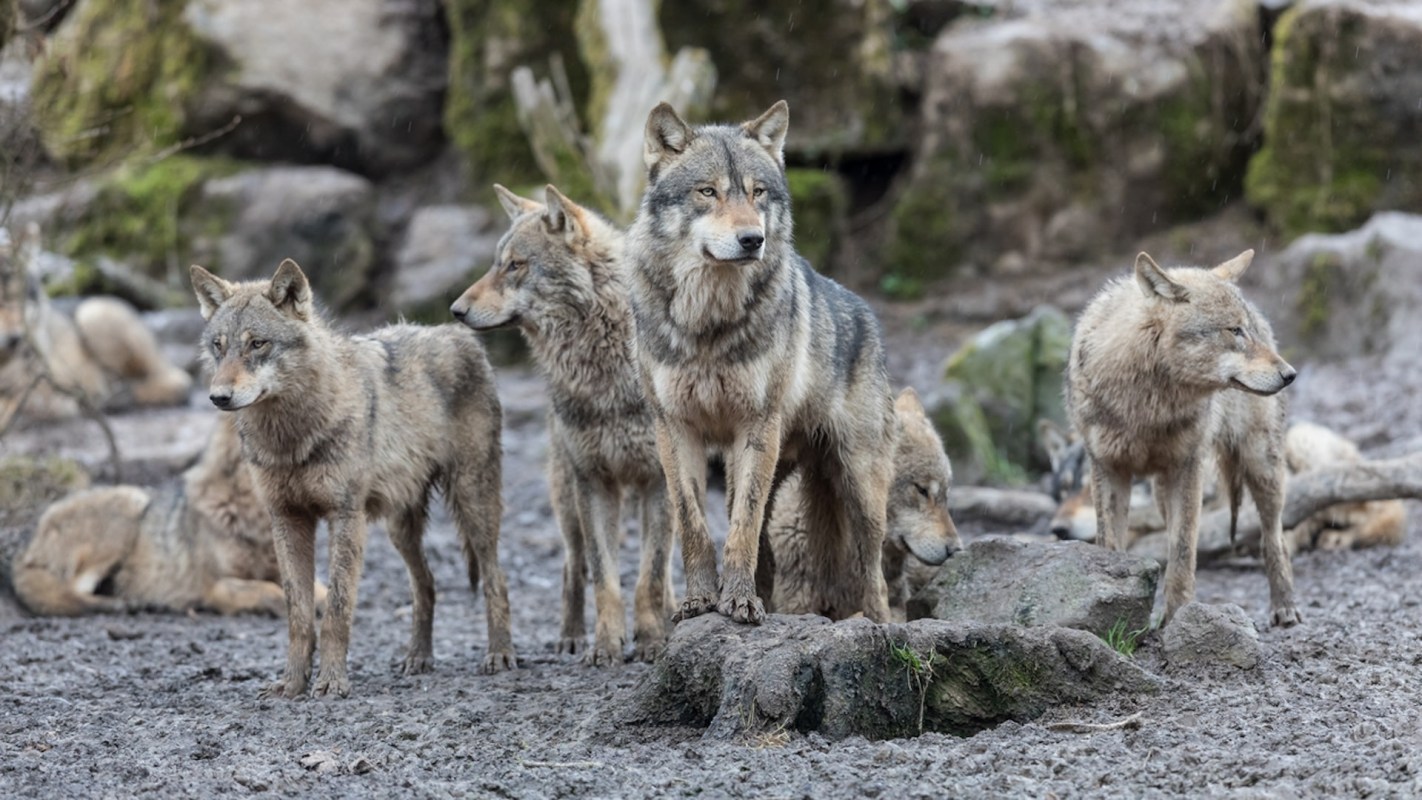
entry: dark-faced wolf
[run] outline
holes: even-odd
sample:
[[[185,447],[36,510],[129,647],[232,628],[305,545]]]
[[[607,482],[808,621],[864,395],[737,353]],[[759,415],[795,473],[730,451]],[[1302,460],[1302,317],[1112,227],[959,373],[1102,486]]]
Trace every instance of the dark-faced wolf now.
[[[1162,269],[1144,252],[1136,258],[1134,280],[1114,279],[1090,302],[1078,321],[1069,355],[1064,393],[1070,421],[1081,436],[1091,463],[1098,541],[1110,549],[1125,549],[1132,478],[1154,476],[1154,493],[1164,515],[1169,543],[1165,583],[1165,620],[1193,598],[1198,528],[1207,457],[1211,448],[1232,510],[1237,511],[1246,486],[1260,514],[1262,547],[1271,593],[1272,623],[1291,626],[1300,620],[1294,601],[1292,567],[1281,527],[1285,482],[1284,444],[1286,404],[1279,392],[1293,382],[1297,372],[1278,355],[1271,326],[1234,284],[1253,260],[1252,249],[1211,269],[1188,268]]]
[[[493,267],[451,306],[452,314],[477,331],[512,325],[520,329],[549,385],[550,485],[554,510],[565,541],[562,632],[558,651],[574,653],[584,646],[584,598],[588,567],[592,574],[597,618],[594,645],[584,659],[592,664],[620,663],[626,634],[618,564],[621,505],[625,493],[641,506],[642,560],[635,593],[634,656],[651,661],[663,646],[674,605],[669,574],[672,544],[664,481],[656,449],[651,414],[644,399],[633,358],[632,321],[622,274],[623,234],[606,221],[547,186],[545,205],[494,187],[513,224],[500,242]]]
[[[756,572],[766,510],[780,481],[797,466],[802,478],[802,511],[815,548],[842,553],[841,574],[820,577],[843,586],[844,606],[826,610],[838,618],[860,612],[879,622],[889,616],[881,560],[897,426],[877,319],[862,299],[817,272],[796,253],[783,150],[790,118],[783,100],[756,119],[739,125],[688,126],[667,103],[652,110],[644,130],[648,186],[626,242],[640,377],[652,409],[658,448],[684,557],[686,588],[680,619],[716,610],[740,622],[760,622],[765,610],[757,594]],[[705,518],[706,458],[710,448],[724,453],[731,525],[720,578]]]
[[[294,698],[307,691],[317,639],[313,611],[315,529],[320,518],[330,525],[329,597],[321,631],[319,671],[312,689],[318,695],[349,693],[346,658],[369,518],[386,518],[391,540],[409,568],[413,598],[413,634],[401,668],[408,674],[429,670],[435,586],[421,547],[430,493],[439,488],[449,505],[460,533],[471,587],[484,582],[489,647],[485,671],[514,667],[505,577],[496,559],[501,512],[501,411],[490,366],[477,336],[464,326],[392,325],[355,338],[331,330],[317,314],[308,280],[296,263],[287,259],[269,281],[229,283],[194,265],[192,283],[207,324],[200,350],[211,371],[210,399],[218,408],[235,414],[243,449],[272,515],[274,542],[288,609],[289,643],[286,671],[267,693]]]

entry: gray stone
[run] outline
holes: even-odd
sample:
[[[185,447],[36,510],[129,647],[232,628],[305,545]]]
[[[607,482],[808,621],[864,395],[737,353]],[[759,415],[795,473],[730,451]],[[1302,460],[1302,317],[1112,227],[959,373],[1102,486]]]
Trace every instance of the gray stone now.
[[[481,206],[439,205],[420,208],[410,218],[402,243],[395,255],[395,269],[389,299],[394,310],[404,312],[425,308],[433,304],[446,306],[491,264],[503,228],[495,223],[490,212]]]
[[[908,602],[908,619],[931,617],[948,621],[1079,628],[1103,637],[1113,626],[1123,622],[1129,632],[1148,627],[1161,567],[1156,561],[1076,541],[1032,542],[1003,537],[988,537],[975,541],[944,564],[935,578]]]
[[[1179,609],[1168,624],[1162,628],[1161,639],[1162,649],[1167,662],[1172,665],[1207,663],[1225,663],[1244,669],[1252,669],[1258,664],[1261,654],[1258,632],[1244,610],[1237,605],[1229,603],[1219,605],[1191,602]]]
[[[1029,720],[1055,705],[1088,702],[1111,693],[1153,691],[1159,682],[1088,633],[1057,627],[1025,628],[1009,625],[930,621],[880,625],[861,618],[832,623],[823,617],[771,615],[759,626],[738,625],[714,613],[682,622],[675,629],[666,650],[635,687],[621,719],[624,723],[708,726],[708,736],[722,738],[779,729],[814,731],[835,739],[854,735],[882,739],[935,731],[967,735],[1007,720]]]

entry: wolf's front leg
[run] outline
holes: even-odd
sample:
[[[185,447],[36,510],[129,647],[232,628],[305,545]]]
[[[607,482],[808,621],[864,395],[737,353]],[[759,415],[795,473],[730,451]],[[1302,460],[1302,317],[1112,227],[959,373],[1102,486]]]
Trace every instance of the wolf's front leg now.
[[[1097,529],[1096,543],[1110,550],[1124,550],[1126,546],[1131,480],[1130,475],[1111,468],[1100,462],[1093,462],[1092,477],[1093,498],[1096,515]]]
[[[314,556],[316,520],[315,516],[273,513],[273,541],[285,597],[289,636],[286,669],[281,679],[263,690],[261,695],[294,698],[305,695],[311,674],[312,658],[316,641],[314,588],[315,584]]]
[[[594,592],[596,616],[594,647],[585,654],[584,662],[591,665],[608,666],[622,663],[626,634],[625,609],[620,587],[618,560],[620,513],[620,488],[579,475],[576,492],[582,529],[587,533],[588,555],[587,561]]]
[[[641,661],[654,661],[665,645],[670,621],[674,611],[670,572],[673,543],[670,522],[667,512],[667,493],[659,482],[641,493],[641,519],[640,567],[634,602],[634,658]]]
[[[1247,466],[1246,483],[1259,513],[1261,528],[1261,544],[1271,596],[1271,625],[1282,627],[1292,626],[1302,621],[1294,597],[1292,562],[1284,541],[1282,525],[1282,514],[1285,497],[1285,477],[1282,463],[1268,463],[1267,457],[1260,457]]]
[[[678,621],[710,612],[716,608],[718,595],[718,581],[715,552],[707,527],[705,511],[706,453],[704,444],[698,436],[683,425],[659,417],[655,424],[658,453],[666,480],[673,526],[681,543],[686,584],[685,597],[674,619]]]
[[[1165,575],[1165,608],[1162,625],[1168,622],[1179,608],[1191,601],[1195,593],[1196,552],[1203,486],[1203,467],[1197,455],[1168,473],[1159,476],[1157,486],[1164,496],[1169,553]]]
[[[332,695],[342,697],[349,695],[350,684],[347,672],[347,654],[367,534],[366,518],[362,510],[349,510],[332,519],[330,529],[330,584],[328,592],[327,609],[323,622],[320,640],[320,664],[313,690],[316,696]]]
[[[760,537],[779,459],[782,421],[779,413],[771,412],[751,423],[727,453],[728,476],[735,489],[731,512],[730,529],[725,548],[725,572],[717,610],[737,622],[760,623],[765,615],[764,606],[756,591],[756,575]]]

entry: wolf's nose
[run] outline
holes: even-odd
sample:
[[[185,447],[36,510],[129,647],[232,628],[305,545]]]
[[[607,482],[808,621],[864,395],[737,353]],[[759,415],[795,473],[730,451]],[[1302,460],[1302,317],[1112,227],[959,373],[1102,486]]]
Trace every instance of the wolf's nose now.
[[[1280,377],[1284,386],[1288,386],[1292,384],[1296,378],[1297,374],[1296,370],[1290,366],[1286,366],[1283,370],[1280,371]]]
[[[753,252],[759,249],[764,242],[764,236],[758,233],[743,233],[738,235],[738,239],[739,243],[743,249],[748,252]]]
[[[450,311],[455,318],[463,321],[467,313],[467,309],[464,309],[457,304],[451,306]]]
[[[1051,526],[1050,531],[1054,537],[1060,540],[1067,540],[1070,536],[1070,527],[1064,524],[1055,524]]]
[[[232,396],[229,394],[219,394],[215,393],[208,396],[210,400],[217,408],[225,408],[229,407],[232,401]]]

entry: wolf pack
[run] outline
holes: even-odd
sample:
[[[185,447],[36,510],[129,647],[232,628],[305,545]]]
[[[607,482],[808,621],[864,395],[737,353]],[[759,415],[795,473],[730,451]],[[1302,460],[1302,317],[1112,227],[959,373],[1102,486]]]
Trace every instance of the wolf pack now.
[[[783,100],[744,124],[689,125],[665,102],[649,113],[643,138],[647,183],[637,216],[626,231],[548,185],[540,199],[493,187],[511,222],[487,271],[450,305],[453,322],[440,325],[392,324],[360,336],[341,332],[324,320],[303,269],[288,258],[268,280],[230,282],[194,264],[190,279],[205,325],[199,349],[219,421],[202,455],[171,489],[113,486],[79,492],[49,507],[12,567],[15,593],[34,613],[64,615],[151,607],[268,613],[288,620],[287,666],[265,693],[286,698],[348,695],[347,657],[369,525],[381,521],[407,569],[412,593],[411,638],[398,668],[408,675],[432,669],[435,585],[422,545],[432,494],[441,495],[456,526],[471,589],[482,593],[488,629],[484,673],[516,668],[507,584],[498,556],[502,502],[502,411],[494,375],[478,332],[516,327],[547,384],[550,502],[564,545],[561,624],[556,649],[594,666],[657,658],[676,622],[707,613],[754,625],[771,612],[901,621],[911,564],[940,565],[962,546],[948,507],[954,477],[941,440],[915,390],[891,388],[879,324],[869,305],[797,254],[784,158],[790,111]],[[1334,547],[1396,541],[1404,525],[1397,501],[1335,508],[1286,535],[1281,522],[1288,473],[1361,458],[1351,442],[1315,425],[1286,429],[1285,390],[1297,373],[1280,355],[1268,322],[1237,286],[1254,253],[1247,251],[1215,267],[1162,267],[1142,252],[1131,275],[1108,282],[1078,319],[1065,374],[1065,404],[1073,431],[1042,430],[1060,506],[1052,532],[1121,551],[1144,529],[1165,530],[1168,542],[1162,625],[1193,597],[1199,515],[1208,501],[1238,509],[1246,489],[1258,511],[1273,625],[1300,623],[1289,555],[1297,545]],[[165,361],[139,318],[123,304],[99,298],[61,315],[18,265],[34,234],[0,248],[5,336],[0,343],[0,417],[60,415],[75,396],[105,399],[109,407],[187,402],[191,379]],[[637,513],[641,547],[629,634],[618,566],[625,503]],[[718,556],[707,522],[708,462],[723,464],[729,531]],[[316,581],[317,526],[329,529],[328,586]],[[673,584],[673,556],[679,545],[685,579],[679,603]],[[595,603],[591,643],[584,618],[588,583]],[[83,391],[37,393],[43,384]]]

